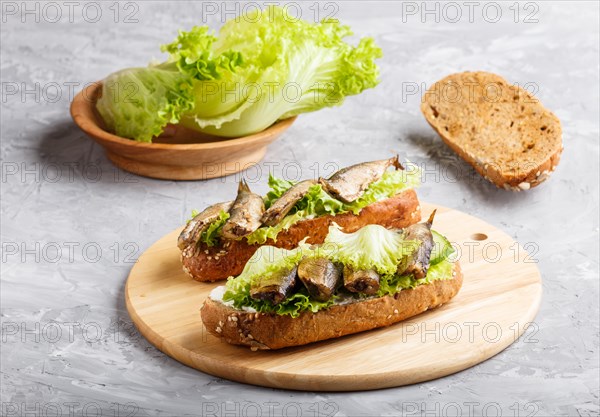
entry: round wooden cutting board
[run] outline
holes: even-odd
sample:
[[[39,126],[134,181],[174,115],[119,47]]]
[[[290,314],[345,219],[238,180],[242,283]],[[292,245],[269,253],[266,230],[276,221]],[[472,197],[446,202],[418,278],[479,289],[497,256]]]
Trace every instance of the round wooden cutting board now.
[[[503,232],[476,218],[458,211],[423,203],[422,210],[425,218],[433,208],[438,208],[434,228],[445,235],[455,244],[464,275],[463,288],[450,303],[392,326],[299,347],[270,351],[252,351],[248,348],[230,345],[211,335],[204,329],[199,312],[203,302],[213,288],[224,283],[202,283],[194,281],[182,272],[176,240],[180,230],[174,231],[153,244],[139,259],[129,275],[125,292],[127,308],[136,327],[154,346],[180,362],[209,374],[241,382],[271,387],[319,391],[355,391],[398,386],[430,380],[463,370],[494,356],[515,341],[527,328],[538,310],[542,293],[541,278],[535,262],[524,249]]]

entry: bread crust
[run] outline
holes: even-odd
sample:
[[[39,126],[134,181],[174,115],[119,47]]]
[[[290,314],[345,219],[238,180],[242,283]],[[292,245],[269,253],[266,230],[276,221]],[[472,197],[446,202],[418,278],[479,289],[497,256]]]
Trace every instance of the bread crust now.
[[[327,235],[329,227],[333,222],[337,223],[345,233],[351,233],[369,224],[377,224],[390,228],[404,228],[421,220],[421,213],[418,198],[414,189],[408,189],[390,198],[372,204],[366,207],[357,215],[346,213],[334,216],[328,215],[300,221],[291,226],[288,230],[281,231],[277,237],[277,242],[270,239],[264,244],[292,250],[306,237],[309,244],[317,244],[322,243]],[[182,252],[181,259],[184,271],[194,279],[201,282],[223,280],[231,276],[239,275],[250,258],[262,245],[256,244],[250,245],[244,240],[229,240],[223,245],[209,247],[202,243],[198,252],[190,256],[186,251]]]
[[[426,120],[448,146],[475,169],[480,175],[500,188],[516,191],[528,190],[545,181],[558,165],[563,148],[562,143],[562,131],[560,120],[525,89],[510,84],[500,76],[485,72],[465,72],[450,75],[432,85],[424,96],[421,105],[421,110]],[[548,141],[542,145],[549,147],[542,159],[538,158],[534,161],[527,159],[527,154],[516,157],[512,162],[518,169],[510,170],[498,164],[483,160],[457,140],[456,134],[462,134],[469,129],[477,128],[481,125],[492,125],[502,118],[506,118],[505,126],[494,132],[495,139],[504,140],[514,125],[509,123],[514,118],[527,122],[520,131],[524,140],[535,136],[540,128],[538,124],[542,121],[544,131],[549,132]],[[501,95],[500,99],[491,100],[481,96],[479,86],[494,85],[500,86]],[[448,86],[457,86],[461,89],[460,100],[451,100],[450,94],[440,94]],[[473,133],[475,149],[483,140],[493,140],[483,134],[479,137]],[[521,111],[515,110],[520,105]]]
[[[212,335],[219,337],[231,344],[247,346],[254,350],[269,350],[301,345],[391,325],[431,309],[441,306],[453,298],[461,288],[463,278],[459,263],[454,262],[454,278],[437,281],[408,290],[403,290],[393,296],[385,296],[342,305],[335,305],[316,313],[304,312],[295,318],[287,315],[247,312],[230,307],[218,301],[207,299],[201,309],[201,317],[205,327]]]

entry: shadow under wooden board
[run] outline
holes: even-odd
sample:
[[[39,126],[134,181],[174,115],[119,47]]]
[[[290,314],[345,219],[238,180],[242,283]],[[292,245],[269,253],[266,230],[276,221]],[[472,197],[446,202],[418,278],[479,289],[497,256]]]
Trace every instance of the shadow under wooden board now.
[[[542,295],[541,277],[535,263],[524,249],[502,231],[479,219],[458,211],[429,204],[421,204],[424,215],[437,208],[434,228],[444,234],[457,245],[464,276],[463,287],[457,296],[447,304],[392,326],[299,347],[289,348],[276,351],[252,351],[248,348],[230,345],[211,335],[204,328],[198,311],[213,287],[224,284],[195,282],[182,271],[176,241],[180,229],[163,237],[142,254],[129,275],[125,293],[127,309],[139,331],[157,348],[182,363],[212,375],[241,382],[270,387],[317,391],[356,391],[399,386],[431,380],[463,370],[490,358],[510,345],[524,332],[537,313]]]

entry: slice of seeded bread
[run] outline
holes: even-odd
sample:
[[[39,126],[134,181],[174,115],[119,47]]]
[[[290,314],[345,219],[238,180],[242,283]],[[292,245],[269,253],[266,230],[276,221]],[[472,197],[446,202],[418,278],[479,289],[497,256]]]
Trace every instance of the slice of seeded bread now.
[[[421,109],[427,121],[438,133],[446,144],[462,158],[474,167],[477,172],[499,187],[515,191],[526,190],[536,186],[545,180],[558,164],[563,147],[561,125],[559,119],[526,90],[508,82],[498,75],[485,72],[463,72],[448,76],[434,84],[425,94],[422,100]]]

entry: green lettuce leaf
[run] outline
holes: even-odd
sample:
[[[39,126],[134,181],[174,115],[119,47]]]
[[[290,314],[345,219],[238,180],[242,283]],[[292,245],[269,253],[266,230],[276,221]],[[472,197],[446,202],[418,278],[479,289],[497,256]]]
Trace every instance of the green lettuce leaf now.
[[[338,200],[332,197],[323,190],[321,184],[315,184],[309,188],[307,193],[297,204],[297,209],[302,212],[303,212],[305,217],[309,217],[327,215],[334,215],[345,211],[344,208],[344,204]]]
[[[120,136],[143,142],[151,142],[154,137],[160,135],[167,124],[175,124],[179,122],[183,113],[190,111],[194,105],[194,97],[190,79],[176,70],[167,70],[154,67],[146,68],[130,68],[112,74],[103,81],[102,88],[102,95],[99,99],[96,106],[108,129]]]
[[[179,36],[182,40],[164,49],[175,52],[169,60],[178,62],[178,68],[195,79],[196,107],[181,120],[184,125],[211,134],[228,137],[238,137],[263,130],[278,120],[341,104],[347,96],[354,95],[377,85],[379,72],[374,60],[382,56],[381,50],[371,38],[364,38],[354,47],[343,40],[352,34],[349,28],[332,19],[314,24],[292,16],[283,8],[271,6],[263,10],[253,9],[243,16],[228,20],[221,29],[216,41],[208,41],[207,33],[195,27],[192,34],[181,32]],[[203,43],[202,47],[197,47],[193,40],[197,35]],[[211,52],[203,52],[206,48],[210,48]],[[231,70],[224,69],[231,64]]]
[[[380,274],[389,275],[395,274],[399,264],[404,257],[410,253],[412,241],[405,241],[399,233],[387,229],[379,225],[367,225],[353,233],[343,233],[336,225],[329,228],[329,232],[324,242],[324,246],[332,248],[330,259],[355,269],[362,270],[373,269]]]
[[[256,300],[250,297],[239,298],[241,301],[237,302],[238,298],[234,297],[230,296],[229,299],[234,301],[233,305],[238,308],[245,307],[249,307],[259,312],[266,313],[273,313],[281,315],[289,315],[292,317],[298,317],[302,311],[310,311],[315,312],[328,307],[335,303],[335,297],[323,302],[315,300],[310,297],[305,289],[301,289],[280,303],[275,305],[266,301]]]
[[[454,263],[447,258],[446,258],[434,265],[430,266],[427,273],[426,277],[420,280],[416,280],[420,283],[430,283],[434,281],[441,280],[450,279],[453,277],[454,267]]]
[[[241,111],[250,104],[236,93],[247,83],[254,83],[258,76],[258,69],[251,65],[246,63],[241,53],[216,47],[218,40],[207,26],[195,26],[188,32],[180,31],[177,38],[171,43],[161,46],[161,50],[170,54],[169,60],[159,66],[169,68],[176,68],[192,80],[193,93],[195,100],[193,109],[183,119],[181,123],[192,129],[199,130],[194,119],[217,119],[229,114]],[[225,100],[222,95],[233,95],[231,100]]]
[[[295,223],[305,218],[304,213],[300,212],[296,212],[283,218],[276,226],[265,226],[259,228],[250,234],[246,236],[247,244],[264,244],[268,239],[272,239],[275,242],[279,233],[290,228]]]
[[[310,311],[314,313],[324,308],[327,308],[335,303],[335,298],[325,301],[318,301],[311,298],[304,288],[281,303],[275,306],[264,302],[263,305],[256,305],[255,310],[263,312],[273,312],[280,315],[289,315],[293,317],[298,317],[301,312],[306,311]]]
[[[197,80],[218,80],[229,74],[234,73],[244,66],[243,58],[239,52],[231,51],[224,51],[218,52],[214,51],[213,46],[217,39],[207,26],[200,27],[194,26],[189,32],[179,31],[178,37],[170,44],[161,45],[161,51],[170,53],[170,59],[163,65],[168,68],[170,63],[174,63],[181,73],[186,74]]]
[[[210,247],[216,245],[219,239],[220,232],[226,221],[229,219],[230,215],[228,212],[222,211],[219,214],[219,218],[209,225],[209,227],[201,234],[200,241],[206,244]]]
[[[270,172],[268,181],[268,185],[270,189],[265,198],[265,206],[267,209],[271,206],[273,202],[279,198],[290,188],[295,184],[294,182],[282,179],[276,178]]]

